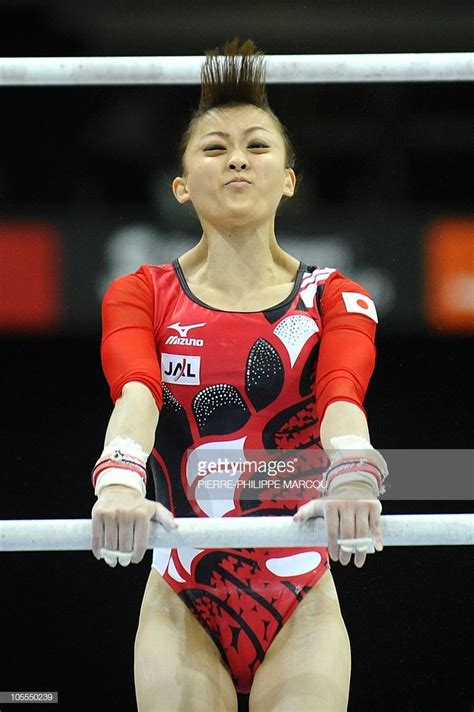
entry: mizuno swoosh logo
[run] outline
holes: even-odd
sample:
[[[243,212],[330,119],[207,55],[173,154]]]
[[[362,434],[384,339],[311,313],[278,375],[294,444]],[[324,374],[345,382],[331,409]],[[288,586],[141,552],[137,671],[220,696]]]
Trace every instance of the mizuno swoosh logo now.
[[[168,328],[176,329],[181,337],[186,337],[189,330],[194,328],[201,327],[206,325],[206,323],[200,323],[188,325],[182,325],[179,321],[167,327]]]

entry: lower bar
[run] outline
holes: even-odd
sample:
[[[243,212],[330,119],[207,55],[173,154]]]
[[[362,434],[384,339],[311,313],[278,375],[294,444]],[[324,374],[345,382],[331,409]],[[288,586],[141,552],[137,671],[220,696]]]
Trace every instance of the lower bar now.
[[[205,518],[177,518],[178,528],[168,533],[158,524],[152,521],[148,548],[189,546],[203,548],[298,547],[327,546],[326,526],[324,519],[320,518],[297,524],[291,517],[261,517]],[[387,515],[380,517],[384,546],[472,545],[474,541],[474,514],[430,514],[426,515]],[[0,551],[56,551],[91,550],[91,519],[55,520],[0,520]]]

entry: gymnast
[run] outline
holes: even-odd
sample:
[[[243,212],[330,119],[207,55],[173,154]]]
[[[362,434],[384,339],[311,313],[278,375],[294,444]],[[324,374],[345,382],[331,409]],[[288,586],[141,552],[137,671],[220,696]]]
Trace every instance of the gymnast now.
[[[201,77],[201,98],[179,143],[179,174],[171,185],[177,202],[193,209],[203,231],[195,246],[169,263],[145,266],[112,282],[103,298],[101,356],[114,407],[106,432],[105,445],[91,475],[97,498],[92,511],[93,553],[111,566],[139,563],[146,553],[151,520],[170,530],[177,525],[175,518],[292,515],[297,523],[324,516],[328,544],[327,548],[155,549],[141,608],[135,644],[135,689],[139,712],[237,712],[239,694],[247,694],[250,712],[343,712],[348,706],[351,663],[350,645],[330,567],[330,560],[364,566],[370,536],[378,552],[382,550],[380,493],[388,470],[382,456],[371,445],[363,402],[375,361],[376,308],[368,291],[334,268],[306,264],[278,246],[274,225],[279,204],[292,198],[296,190],[295,155],[288,132],[268,105],[264,57],[252,40],[233,40],[206,54]],[[256,451],[287,464],[297,451],[299,492],[258,490],[259,472],[197,471],[196,460],[209,461],[216,452],[247,463]],[[147,499],[147,480],[153,482],[155,500]],[[342,540],[363,540],[355,546]]]

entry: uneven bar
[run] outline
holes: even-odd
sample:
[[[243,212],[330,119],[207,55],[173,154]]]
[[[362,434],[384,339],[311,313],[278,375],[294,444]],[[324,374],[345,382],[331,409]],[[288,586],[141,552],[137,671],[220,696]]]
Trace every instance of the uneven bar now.
[[[474,79],[474,53],[470,52],[446,53],[343,54],[339,55],[266,55],[267,83],[329,83],[352,82],[406,82],[469,81]],[[29,57],[0,58],[0,86],[72,85],[199,84],[203,56],[104,56],[100,57]]]
[[[158,523],[152,522],[148,548],[192,546],[202,548],[222,548],[326,546],[327,542],[325,522],[321,517],[304,523],[295,523],[291,517],[268,516],[264,517],[200,518],[177,518],[178,528],[168,533]],[[386,515],[381,517],[382,534],[385,546],[473,545],[474,541],[474,514],[430,514],[426,515]],[[0,551],[56,551],[91,550],[91,519],[53,520],[0,520]]]

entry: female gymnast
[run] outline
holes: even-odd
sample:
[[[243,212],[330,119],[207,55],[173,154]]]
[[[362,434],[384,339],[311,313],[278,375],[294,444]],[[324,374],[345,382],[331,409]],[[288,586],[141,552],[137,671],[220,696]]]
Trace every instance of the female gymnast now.
[[[150,521],[159,521],[167,530],[177,526],[175,517],[294,515],[295,522],[323,516],[327,526],[328,547],[207,550],[192,547],[156,549],[143,600],[135,645],[135,686],[139,712],[237,711],[239,693],[247,693],[250,712],[290,711],[341,712],[347,709],[351,664],[350,645],[330,569],[329,558],[347,566],[353,549],[337,541],[372,536],[377,550],[382,551],[379,496],[387,473],[384,459],[370,444],[366,415],[362,405],[374,365],[377,313],[368,291],[334,269],[305,264],[279,247],[274,231],[277,207],[295,193],[294,151],[285,128],[270,108],[266,96],[264,58],[250,39],[241,46],[238,38],[207,54],[202,69],[201,98],[180,143],[180,175],[173,180],[172,191],[178,203],[192,205],[203,231],[196,246],[170,263],[145,266],[112,282],[103,300],[102,362],[114,405],[106,433],[104,450],[94,467],[92,479],[97,499],[92,511],[92,546],[94,555],[111,566],[141,562],[147,548]],[[259,473],[210,469],[213,455],[228,453],[230,461],[249,462],[254,452],[269,456],[277,450],[284,465],[297,452],[300,495],[260,490]],[[362,544],[354,554],[355,566],[363,566],[368,546]],[[147,475],[153,478],[156,501],[146,499]],[[279,474],[280,484],[288,483],[288,472]],[[317,479],[318,489],[305,487]]]

